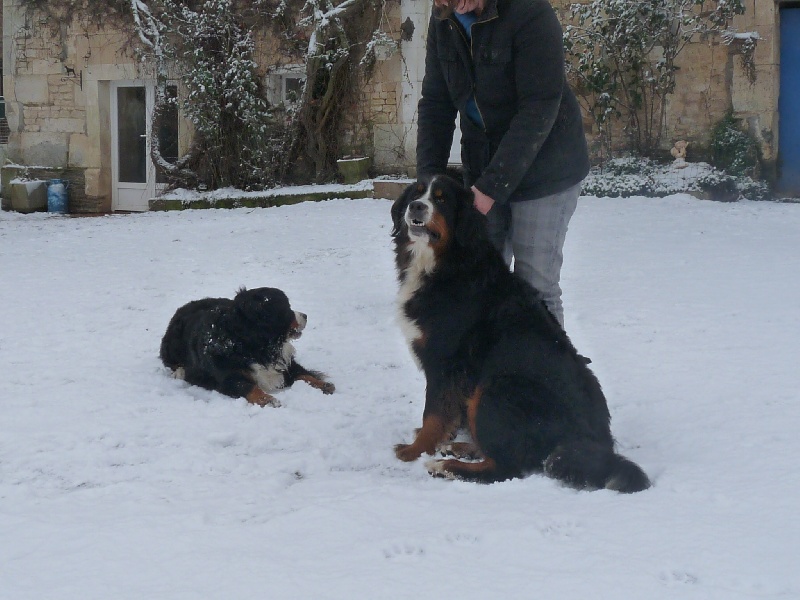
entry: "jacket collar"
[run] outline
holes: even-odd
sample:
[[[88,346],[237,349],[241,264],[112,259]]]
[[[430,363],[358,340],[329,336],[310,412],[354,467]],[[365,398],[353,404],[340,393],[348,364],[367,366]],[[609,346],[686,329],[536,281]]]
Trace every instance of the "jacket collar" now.
[[[498,15],[498,8],[499,0],[487,0],[483,11],[481,15],[478,19],[478,22],[487,21],[496,18]]]

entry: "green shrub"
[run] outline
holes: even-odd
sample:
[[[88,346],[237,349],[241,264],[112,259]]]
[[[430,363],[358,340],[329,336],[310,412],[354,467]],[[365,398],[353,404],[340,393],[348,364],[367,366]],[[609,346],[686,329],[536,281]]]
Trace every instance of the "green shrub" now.
[[[759,169],[760,150],[756,141],[746,132],[742,130],[739,124],[729,112],[723,119],[718,122],[712,130],[710,144],[711,162],[714,167],[734,176],[746,175],[750,177],[756,177]]]
[[[703,174],[697,180],[697,187],[708,195],[711,200],[727,202],[732,202],[737,200],[739,196],[736,179],[732,176],[720,171],[713,170]]]

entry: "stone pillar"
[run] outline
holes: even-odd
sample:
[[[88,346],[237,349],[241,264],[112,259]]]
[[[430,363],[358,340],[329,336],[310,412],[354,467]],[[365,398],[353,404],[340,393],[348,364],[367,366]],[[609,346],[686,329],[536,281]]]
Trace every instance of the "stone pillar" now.
[[[413,31],[410,41],[402,42],[402,49],[407,69],[407,77],[402,80],[401,97],[400,103],[401,109],[401,122],[409,128],[409,134],[406,138],[406,153],[415,165],[416,155],[417,108],[420,97],[425,65],[425,53],[428,24],[431,12],[432,4],[431,0],[401,0],[401,19],[406,25],[408,31],[413,23]]]

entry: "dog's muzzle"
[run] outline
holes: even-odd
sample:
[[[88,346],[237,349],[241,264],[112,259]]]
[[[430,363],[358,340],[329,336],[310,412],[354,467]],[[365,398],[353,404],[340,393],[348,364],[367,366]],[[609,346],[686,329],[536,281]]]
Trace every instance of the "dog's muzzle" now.
[[[294,311],[295,318],[292,324],[290,332],[290,336],[294,339],[301,337],[303,329],[305,328],[307,321],[307,315],[298,311]]]
[[[430,230],[427,226],[431,218],[431,210],[429,204],[420,200],[415,200],[410,203],[406,209],[405,220],[408,226],[409,233],[411,237],[421,237],[425,236],[435,240],[440,236],[434,231]]]

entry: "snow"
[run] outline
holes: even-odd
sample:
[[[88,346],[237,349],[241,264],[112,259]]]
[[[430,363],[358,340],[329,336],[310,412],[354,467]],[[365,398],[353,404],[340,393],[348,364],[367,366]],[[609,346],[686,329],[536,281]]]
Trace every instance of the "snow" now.
[[[432,479],[419,462],[403,464],[393,456],[392,444],[409,440],[421,420],[424,386],[395,321],[395,282],[388,200],[337,200],[264,209],[186,211],[86,218],[0,212],[0,594],[2,600],[392,598],[682,599],[799,598],[800,520],[797,515],[800,408],[797,348],[800,331],[799,205],[760,202],[714,203],[676,194],[666,198],[581,199],[567,238],[563,279],[567,330],[605,387],[621,452],[644,467],[655,487],[635,495],[573,491],[541,476],[486,486]],[[281,287],[310,321],[296,345],[301,364],[327,372],[338,388],[331,397],[300,383],[277,395],[284,407],[262,409],[170,379],[157,357],[161,336],[175,308],[196,297],[232,295],[240,285]]]
[[[759,33],[756,31],[741,32],[728,30],[721,33],[724,43],[729,44],[736,40],[755,40],[757,41],[762,39]]]
[[[160,198],[170,200],[176,199],[187,203],[191,201],[203,199],[214,201],[228,199],[248,199],[270,197],[302,195],[321,192],[342,194],[368,190],[372,190],[372,180],[364,180],[354,184],[299,185],[287,187],[278,187],[270,189],[257,191],[244,191],[229,187],[203,192],[181,188],[169,191],[160,196]]]
[[[29,180],[17,178],[9,180],[11,185],[17,184],[24,185],[27,193],[29,195],[43,185],[47,185],[48,181],[44,180]]]

